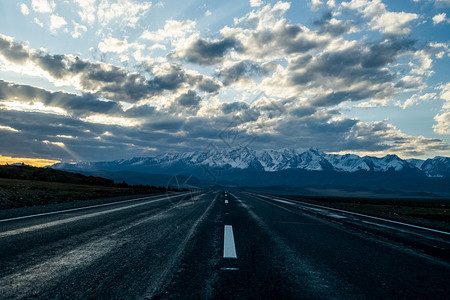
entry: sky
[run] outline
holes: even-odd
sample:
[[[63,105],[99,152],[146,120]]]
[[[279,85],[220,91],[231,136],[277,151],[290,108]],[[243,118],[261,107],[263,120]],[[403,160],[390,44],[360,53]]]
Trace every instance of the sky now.
[[[450,155],[450,0],[403,0],[399,1],[337,0],[284,1],[242,0],[220,1],[55,0],[0,1],[0,162],[23,160],[36,165],[54,162],[99,161],[151,156],[166,152],[198,151],[246,146],[256,149],[308,148],[314,147],[328,153],[351,153],[376,156],[395,154],[403,158],[423,158]]]

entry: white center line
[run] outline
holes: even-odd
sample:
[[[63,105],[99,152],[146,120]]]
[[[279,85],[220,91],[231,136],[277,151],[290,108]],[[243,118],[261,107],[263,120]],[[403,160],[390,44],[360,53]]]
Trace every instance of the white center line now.
[[[225,225],[224,232],[224,246],[223,257],[226,258],[237,258],[233,233],[233,230],[231,225]]]
[[[225,204],[228,204],[228,200],[225,200]]]

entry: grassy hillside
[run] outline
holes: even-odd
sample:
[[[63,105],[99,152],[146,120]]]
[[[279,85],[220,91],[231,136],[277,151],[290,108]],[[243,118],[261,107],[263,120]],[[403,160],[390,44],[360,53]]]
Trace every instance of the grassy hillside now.
[[[165,192],[167,188],[144,185],[129,185],[125,182],[120,183],[116,183],[112,180],[100,177],[86,176],[78,173],[56,170],[49,168],[40,168],[28,166],[22,166],[6,165],[0,167],[0,209],[5,209],[76,201],[94,199],[133,195],[149,194]]]
[[[53,168],[43,168],[35,167],[24,165],[19,166],[15,165],[4,165],[0,167],[0,178],[31,180],[51,182],[69,183],[76,184],[85,184],[107,186],[114,186],[115,184],[113,180],[108,179],[100,177],[89,176],[81,175],[83,174],[51,169]]]

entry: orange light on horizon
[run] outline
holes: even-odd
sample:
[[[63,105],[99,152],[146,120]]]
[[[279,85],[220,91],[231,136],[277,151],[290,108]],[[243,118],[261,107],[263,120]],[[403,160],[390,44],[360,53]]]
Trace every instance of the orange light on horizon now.
[[[60,162],[59,160],[55,160],[38,158],[28,158],[16,157],[6,156],[0,155],[0,165],[12,164],[17,163],[24,163],[24,164],[33,166],[38,167],[42,167],[52,165]]]

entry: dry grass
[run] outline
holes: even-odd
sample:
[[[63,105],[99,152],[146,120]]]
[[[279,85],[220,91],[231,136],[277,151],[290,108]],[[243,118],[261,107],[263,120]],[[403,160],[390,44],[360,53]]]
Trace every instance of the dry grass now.
[[[342,209],[394,220],[450,231],[450,199],[385,199],[363,198],[350,198],[328,197],[292,197],[301,200],[329,206]]]
[[[102,198],[110,198],[120,196],[143,194],[149,194],[157,191],[146,188],[132,187],[113,187],[92,185],[37,181],[29,180],[10,179],[0,178],[0,209],[5,209],[29,206],[43,205],[50,204]]]

